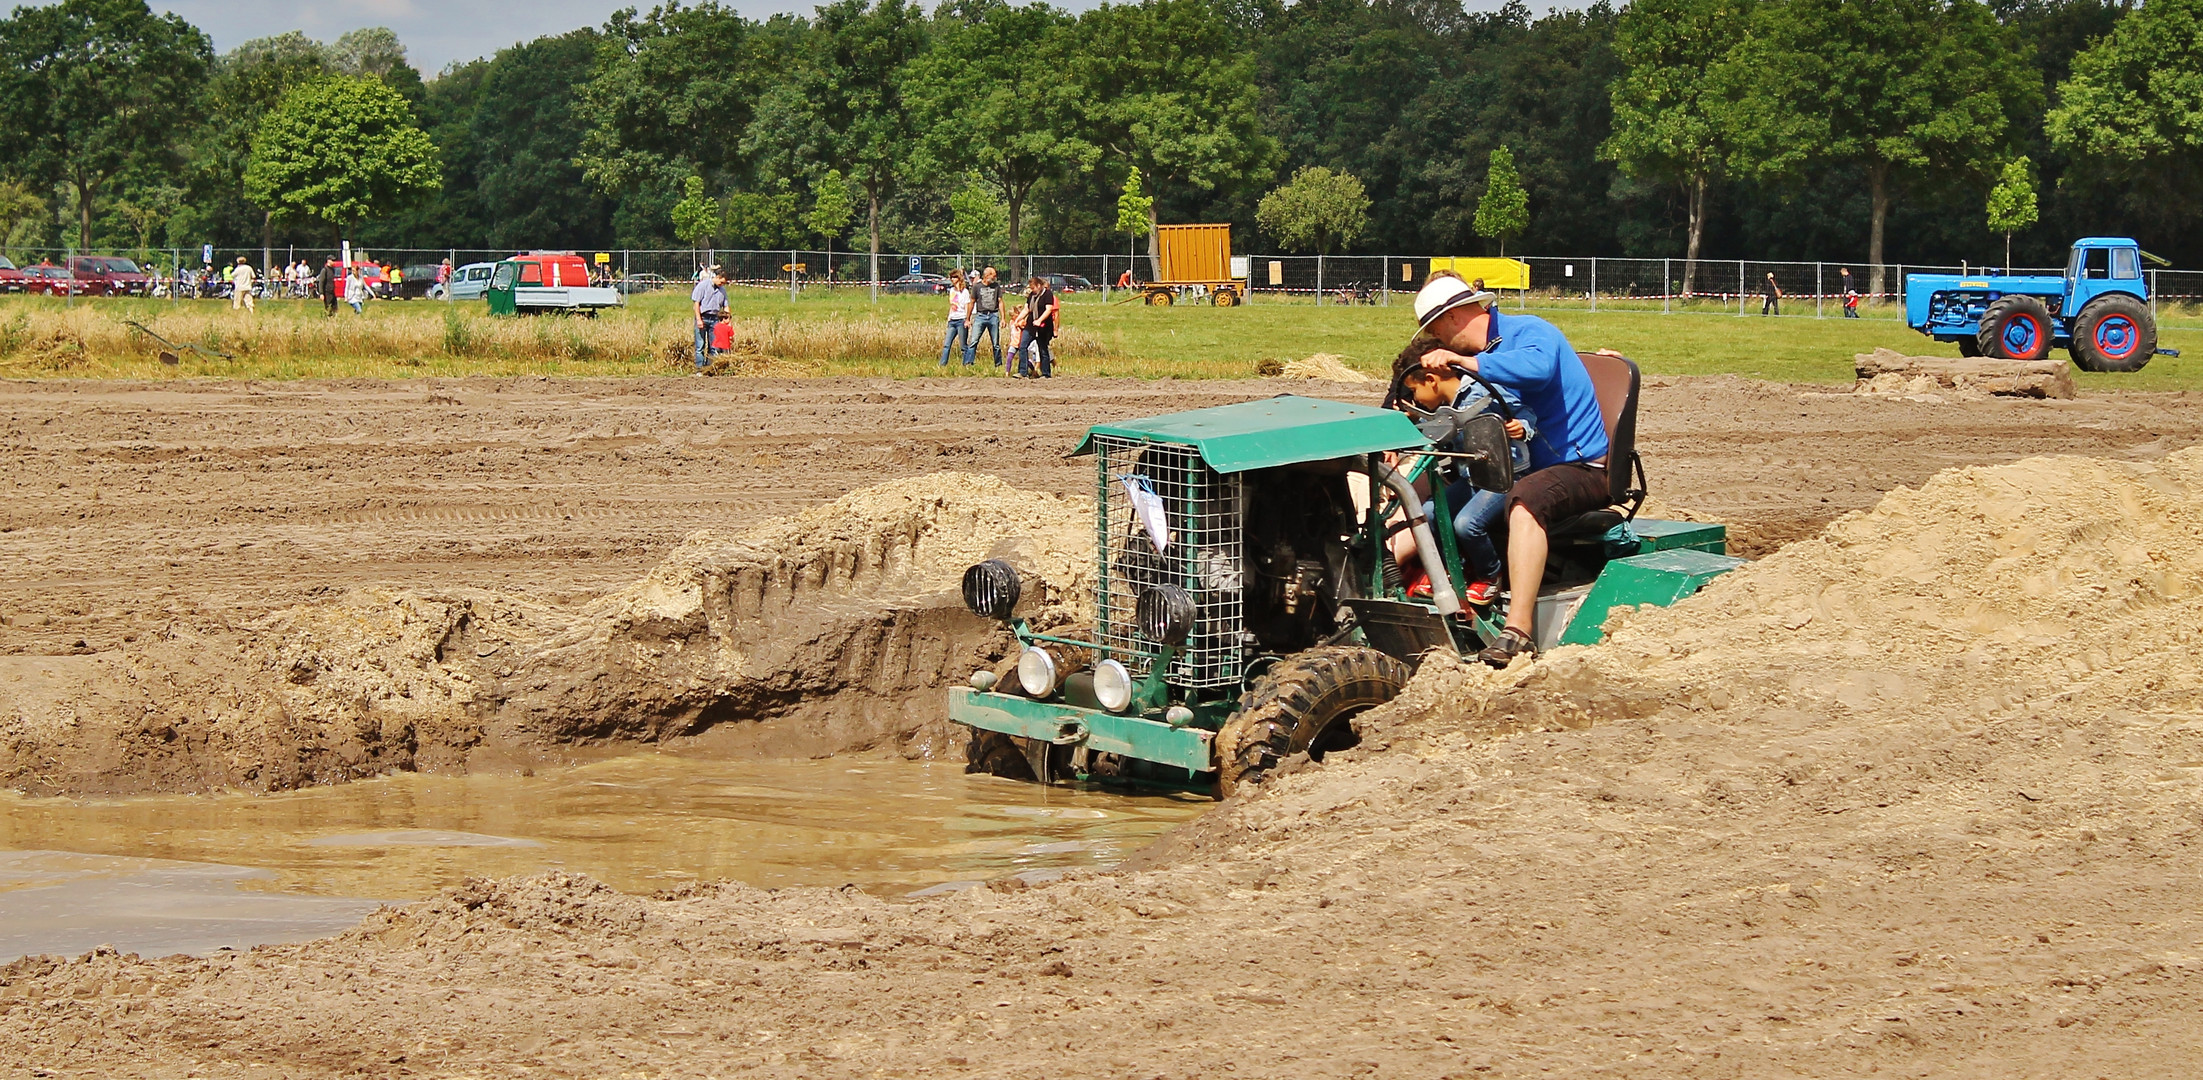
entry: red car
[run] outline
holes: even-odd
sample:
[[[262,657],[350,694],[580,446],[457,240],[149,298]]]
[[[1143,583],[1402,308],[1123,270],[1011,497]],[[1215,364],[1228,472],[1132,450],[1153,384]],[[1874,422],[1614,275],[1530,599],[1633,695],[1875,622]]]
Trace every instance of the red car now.
[[[25,291],[26,279],[24,272],[4,257],[0,257],[0,293],[21,293]]]
[[[90,291],[86,284],[75,277],[68,269],[48,263],[23,268],[25,292],[33,294],[60,295],[89,295]]]
[[[77,256],[68,259],[68,268],[83,285],[87,295],[144,296],[150,292],[151,279],[134,261],[126,258],[99,256]]]

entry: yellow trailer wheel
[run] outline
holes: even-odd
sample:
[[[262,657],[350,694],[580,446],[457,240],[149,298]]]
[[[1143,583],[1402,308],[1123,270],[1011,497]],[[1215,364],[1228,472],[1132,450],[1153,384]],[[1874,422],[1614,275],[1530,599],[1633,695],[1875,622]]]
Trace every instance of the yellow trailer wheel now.
[[[1211,297],[1213,306],[1220,307],[1230,307],[1238,305],[1241,301],[1237,291],[1230,287],[1220,287],[1212,292]]]
[[[1167,289],[1150,289],[1145,292],[1145,304],[1151,306],[1174,306],[1175,298],[1174,291]]]

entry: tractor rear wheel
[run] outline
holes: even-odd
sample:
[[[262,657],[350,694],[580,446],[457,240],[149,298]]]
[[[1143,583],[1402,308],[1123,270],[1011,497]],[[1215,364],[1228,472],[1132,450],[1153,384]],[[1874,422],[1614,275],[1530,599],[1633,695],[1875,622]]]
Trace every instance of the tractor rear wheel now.
[[[1980,345],[1977,337],[1959,338],[1956,342],[1962,357],[1979,357],[1981,353]]]
[[[2038,298],[2027,295],[2007,295],[1989,304],[1977,331],[1978,343],[1983,355],[1999,359],[2040,360],[2048,356],[2054,335],[2048,310]]]
[[[2131,372],[2140,370],[2156,352],[2156,327],[2147,306],[2131,295],[2114,293],[2101,296],[2084,306],[2074,326],[2070,352],[2078,367],[2091,372]]]
[[[1351,747],[1357,739],[1349,721],[1357,714],[1393,699],[1408,682],[1411,672],[1404,662],[1373,649],[1353,646],[1326,646],[1305,651],[1281,660],[1264,672],[1244,696],[1239,710],[1222,726],[1214,742],[1218,763],[1217,796],[1223,799],[1262,781],[1290,756],[1305,751],[1318,760],[1329,750]]]

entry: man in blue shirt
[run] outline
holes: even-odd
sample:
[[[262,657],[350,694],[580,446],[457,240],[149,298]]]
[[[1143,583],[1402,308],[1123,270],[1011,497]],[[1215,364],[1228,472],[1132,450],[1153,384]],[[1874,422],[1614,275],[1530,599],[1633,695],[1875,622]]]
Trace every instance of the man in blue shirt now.
[[[1605,421],[1588,371],[1557,327],[1535,316],[1498,314],[1493,308],[1497,295],[1474,288],[1455,275],[1435,275],[1418,294],[1415,305],[1421,329],[1443,346],[1425,352],[1420,363],[1433,372],[1459,367],[1517,395],[1542,421],[1529,440],[1531,472],[1517,481],[1507,501],[1509,602],[1504,632],[1479,655],[1487,663],[1503,668],[1517,655],[1534,654],[1535,603],[1549,551],[1549,530],[1584,512],[1605,507],[1610,502]]]
[[[692,291],[695,326],[694,360],[697,374],[702,375],[710,365],[713,352],[713,334],[718,323],[725,317],[727,306],[724,274],[719,266],[714,265],[704,270]]]

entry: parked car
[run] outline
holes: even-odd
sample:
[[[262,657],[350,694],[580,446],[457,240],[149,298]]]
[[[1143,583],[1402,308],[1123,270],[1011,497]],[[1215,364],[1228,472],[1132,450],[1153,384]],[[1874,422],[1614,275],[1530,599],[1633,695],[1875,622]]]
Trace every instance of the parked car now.
[[[145,296],[151,289],[151,279],[134,261],[126,258],[101,256],[77,256],[67,259],[67,267],[83,285],[86,295]]]
[[[665,276],[653,273],[642,273],[612,280],[612,287],[624,295],[655,291],[672,287],[675,283]]]
[[[436,275],[439,264],[419,264],[402,267],[402,281],[391,287],[389,298],[410,300],[429,297],[436,284]]]
[[[25,291],[26,277],[23,271],[5,257],[0,257],[0,293],[21,293]]]
[[[1040,277],[1057,293],[1071,293],[1092,291],[1096,288],[1089,279],[1079,275],[1055,274],[1041,274]]]
[[[885,284],[882,288],[884,292],[895,294],[945,294],[948,290],[948,279],[943,275],[926,273],[928,274],[907,274]]]
[[[37,294],[71,296],[89,295],[87,286],[66,268],[48,263],[42,263],[22,269],[25,279],[25,292]]]
[[[496,264],[492,262],[478,262],[455,267],[447,284],[442,286],[435,285],[431,278],[431,286],[425,295],[430,299],[443,300],[448,292],[451,300],[478,300],[483,298]]]

